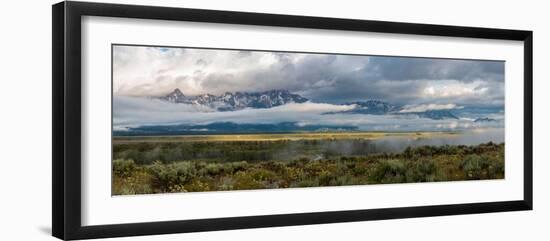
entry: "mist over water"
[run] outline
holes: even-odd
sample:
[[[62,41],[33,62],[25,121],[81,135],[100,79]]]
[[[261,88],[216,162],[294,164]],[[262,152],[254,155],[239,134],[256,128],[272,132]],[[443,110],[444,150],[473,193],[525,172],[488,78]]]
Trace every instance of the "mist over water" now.
[[[402,151],[408,147],[414,147],[428,145],[433,145],[437,146],[446,145],[476,145],[489,142],[500,143],[504,142],[504,129],[488,129],[486,130],[481,130],[467,131],[457,134],[425,138],[403,137],[388,137],[372,141],[372,145],[375,145],[379,151],[394,152],[398,152]]]
[[[169,162],[203,160],[204,161],[225,161],[229,162],[240,161],[254,162],[275,160],[280,161],[297,160],[303,158],[310,160],[318,160],[329,159],[336,160],[342,157],[359,156],[381,153],[401,153],[408,147],[455,145],[464,145],[471,146],[491,142],[498,144],[503,143],[505,139],[504,128],[496,128],[492,129],[482,129],[470,130],[452,133],[423,133],[418,135],[410,133],[381,136],[373,139],[364,137],[335,139],[325,138],[321,139],[275,140],[229,141],[180,141],[176,139],[173,141],[114,143],[114,159],[131,159],[139,163],[150,164],[157,160]]]
[[[274,154],[272,158],[282,160],[289,159],[293,159],[297,157],[307,157],[311,159],[323,159],[328,157],[343,156],[356,156],[387,152],[388,153],[398,153],[404,151],[407,147],[452,145],[476,145],[489,142],[498,143],[503,143],[505,139],[504,129],[499,128],[495,129],[487,129],[471,131],[467,131],[453,134],[430,137],[398,136],[388,136],[378,139],[349,139],[321,140],[313,143],[305,141],[294,141],[289,143],[284,147]]]

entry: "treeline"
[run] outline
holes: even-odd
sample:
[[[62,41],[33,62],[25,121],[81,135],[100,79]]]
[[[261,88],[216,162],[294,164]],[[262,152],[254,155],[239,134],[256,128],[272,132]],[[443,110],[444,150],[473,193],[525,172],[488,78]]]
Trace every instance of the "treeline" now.
[[[257,161],[216,161],[210,160],[176,161],[154,161],[149,164],[141,164],[131,159],[114,159],[113,164],[113,195],[126,194],[213,191],[301,187],[377,184],[491,179],[504,179],[504,144],[487,143],[474,146],[424,146],[406,149],[400,153],[380,153],[358,156],[344,156],[314,160],[305,157],[286,161],[277,160]]]

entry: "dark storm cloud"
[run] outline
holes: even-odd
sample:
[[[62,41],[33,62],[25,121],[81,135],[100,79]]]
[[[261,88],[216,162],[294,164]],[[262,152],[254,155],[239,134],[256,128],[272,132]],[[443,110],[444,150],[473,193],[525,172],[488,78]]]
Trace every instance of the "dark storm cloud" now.
[[[185,94],[194,95],[207,93],[218,94],[226,92],[245,91],[251,92],[275,89],[285,89],[302,95],[316,102],[339,104],[347,102],[371,99],[378,99],[397,104],[446,104],[469,105],[502,105],[504,100],[504,62],[498,61],[464,60],[398,57],[315,54],[245,51],[190,49],[183,50],[175,48],[161,51],[154,48],[130,47],[116,47],[114,54],[114,88],[117,95],[125,95],[136,96],[156,94],[160,95],[179,87]]]
[[[503,96],[504,62],[490,61],[435,59],[399,57],[358,56],[342,55],[308,55],[297,61],[289,61],[289,55],[278,54],[282,66],[278,71],[272,70],[257,75],[264,77],[276,73],[283,76],[281,81],[293,83],[285,85],[313,100],[331,103],[341,103],[371,99],[381,99],[399,104],[420,103],[430,101],[434,103],[453,102],[464,104],[475,104],[502,103]],[[429,88],[433,84],[435,93],[426,96],[425,90]]]
[[[374,56],[370,58],[370,64],[365,69],[366,72],[375,73],[372,77],[385,80],[425,80],[450,79],[468,82],[477,80],[492,81],[504,81],[504,63],[500,61],[464,60],[442,59],[396,57],[382,57]]]

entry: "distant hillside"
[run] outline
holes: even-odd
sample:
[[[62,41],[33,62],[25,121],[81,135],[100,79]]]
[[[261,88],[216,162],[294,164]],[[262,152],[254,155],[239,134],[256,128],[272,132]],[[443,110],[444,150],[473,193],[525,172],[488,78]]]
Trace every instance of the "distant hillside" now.
[[[284,122],[276,124],[240,124],[229,122],[219,122],[203,125],[186,125],[182,124],[178,125],[161,125],[143,126],[130,128],[126,131],[114,131],[112,135],[116,136],[167,135],[201,134],[224,134],[247,133],[279,133],[303,131],[315,131],[319,132],[328,131],[350,131],[357,130],[357,127],[351,126],[312,125],[308,125],[302,126],[292,122]]]

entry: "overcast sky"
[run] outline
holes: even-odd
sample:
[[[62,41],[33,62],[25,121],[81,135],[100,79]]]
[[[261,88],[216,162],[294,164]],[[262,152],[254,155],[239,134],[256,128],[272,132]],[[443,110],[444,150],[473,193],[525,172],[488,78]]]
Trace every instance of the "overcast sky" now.
[[[224,92],[246,91],[251,92],[275,89],[285,89],[303,96],[317,103],[341,104],[345,102],[378,99],[401,105],[444,105],[504,107],[504,62],[496,61],[460,60],[424,58],[361,56],[326,54],[308,54],[250,51],[216,50],[181,48],[163,48],[124,46],[115,46],[113,50],[113,91],[115,96],[163,96],[178,87],[185,95],[220,94]]]

